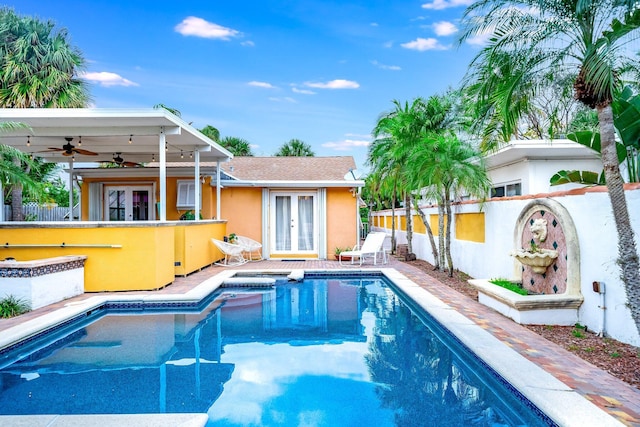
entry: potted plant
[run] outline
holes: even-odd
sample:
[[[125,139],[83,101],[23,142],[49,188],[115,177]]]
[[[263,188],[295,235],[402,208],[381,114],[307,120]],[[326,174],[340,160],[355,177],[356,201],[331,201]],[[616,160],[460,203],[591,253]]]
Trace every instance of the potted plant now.
[[[336,247],[334,251],[334,254],[335,260],[339,260],[340,256],[341,253],[350,250],[350,248],[346,248]],[[351,260],[351,256],[345,255],[347,256],[342,256],[342,260]]]
[[[227,243],[237,244],[237,235],[234,233],[230,233],[229,235],[224,237],[224,241],[229,242]]]

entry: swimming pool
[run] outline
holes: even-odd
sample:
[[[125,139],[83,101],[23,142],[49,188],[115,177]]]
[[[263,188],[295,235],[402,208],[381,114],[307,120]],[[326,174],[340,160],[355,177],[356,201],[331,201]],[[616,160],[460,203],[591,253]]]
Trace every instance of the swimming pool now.
[[[210,425],[437,425],[553,425],[552,421],[494,373],[462,345],[380,275],[319,277],[309,273],[301,283],[278,282],[274,288],[220,290],[200,304],[155,304],[133,303],[107,304],[39,338],[0,353],[0,414],[58,414],[207,412]]]

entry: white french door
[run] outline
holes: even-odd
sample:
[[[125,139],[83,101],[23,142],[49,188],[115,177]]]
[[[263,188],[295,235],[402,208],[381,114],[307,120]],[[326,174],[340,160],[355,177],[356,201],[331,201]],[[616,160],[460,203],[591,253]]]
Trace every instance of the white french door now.
[[[318,235],[317,192],[299,192],[293,193],[273,192],[270,198],[270,253],[275,254],[282,253],[314,254],[318,252]]]
[[[110,221],[140,221],[153,220],[155,217],[154,204],[152,199],[153,191],[153,186],[104,186],[104,219]]]

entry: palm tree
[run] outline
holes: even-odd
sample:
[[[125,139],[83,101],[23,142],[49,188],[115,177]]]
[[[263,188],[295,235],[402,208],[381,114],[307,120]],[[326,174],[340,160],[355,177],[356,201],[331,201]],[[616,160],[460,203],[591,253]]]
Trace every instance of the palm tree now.
[[[0,144],[0,186],[3,190],[0,193],[0,209],[3,209],[5,200],[4,189],[7,188],[11,191],[14,187],[26,188],[31,194],[37,194],[38,184],[38,180],[34,180],[28,172],[23,169],[23,165],[28,165],[27,170],[30,170],[33,164],[33,160],[26,154],[8,145]],[[11,131],[9,130],[29,128],[22,123],[12,122],[0,122],[0,132]],[[22,207],[20,203],[16,208],[15,204],[13,208],[22,211]]]
[[[413,148],[420,142],[427,133],[434,132],[442,132],[449,124],[449,114],[452,107],[450,96],[432,96],[426,100],[422,98],[415,98],[411,104],[407,102],[403,105],[398,101],[394,99],[394,110],[381,116],[373,131],[374,141],[369,148],[368,161],[384,180],[390,180],[395,191],[394,198],[399,191],[405,202],[407,226],[407,237],[409,253],[412,253],[412,193],[420,188],[409,185],[410,177],[407,169]],[[436,267],[441,266],[429,222],[421,215],[431,242]],[[392,230],[392,249],[395,249],[395,226]]]
[[[310,145],[298,139],[291,139],[291,140],[282,145],[274,155],[277,156],[288,156],[307,157],[311,157],[316,156],[312,149]]]
[[[251,147],[250,143],[244,139],[236,137],[225,137],[219,141],[220,145],[231,152],[235,156],[254,156]]]
[[[488,105],[497,108],[500,123],[514,124],[525,108],[527,95],[534,95],[539,86],[530,83],[553,72],[563,75],[578,71],[573,84],[575,98],[586,106],[597,111],[601,138],[601,148],[605,177],[618,234],[618,259],[633,319],[640,331],[640,265],[633,230],[631,226],[616,150],[612,105],[616,93],[622,89],[624,71],[634,65],[631,57],[633,53],[626,45],[637,37],[640,26],[640,10],[634,0],[479,0],[468,6],[463,18],[464,30],[460,40],[464,41],[472,36],[490,34],[488,45],[476,56],[471,65],[468,80],[486,89],[478,91],[485,97],[480,103],[489,100]],[[491,93],[490,87],[500,87],[500,91]]]
[[[439,229],[440,257],[446,257],[449,274],[451,277],[454,270],[451,253],[451,225],[453,221],[451,205],[455,197],[463,193],[482,199],[486,197],[492,187],[479,153],[471,144],[464,142],[451,133],[441,134],[434,133],[426,136],[420,144],[415,145],[411,153],[412,162],[407,165],[407,174],[411,178],[409,184],[414,187],[430,189],[437,198],[439,206]]]
[[[391,189],[392,207],[392,223],[391,250],[394,254],[396,249],[395,222],[395,202],[399,194],[405,199],[405,207],[410,211],[406,216],[407,224],[407,231],[408,251],[412,254],[411,236],[410,232],[411,226],[411,206],[406,196],[411,191],[406,187],[403,172],[403,167],[407,160],[406,155],[406,148],[412,144],[415,136],[413,132],[416,123],[415,114],[424,101],[420,98],[416,98],[410,106],[408,102],[403,105],[400,101],[393,99],[394,109],[380,117],[372,133],[375,139],[369,148],[367,162],[381,181],[381,185]]]
[[[51,21],[44,22],[32,17],[16,15],[11,9],[3,8],[0,12],[0,108],[64,108],[85,106],[89,100],[86,83],[78,77],[78,71],[84,67],[84,59],[78,49],[68,44],[66,28],[54,32],[55,23]]]
[[[216,142],[220,142],[220,133],[218,129],[210,125],[206,125],[203,129],[200,129],[200,132],[211,139]]]
[[[78,77],[78,72],[84,65],[84,60],[79,50],[68,43],[66,30],[54,31],[55,24],[51,21],[44,22],[28,16],[20,17],[10,9],[4,7],[0,12],[0,108],[64,108],[85,106],[89,100],[86,83]],[[12,184],[12,220],[17,221],[23,220],[21,207],[23,182],[19,181]],[[15,156],[14,163],[16,167],[27,166],[23,159]]]

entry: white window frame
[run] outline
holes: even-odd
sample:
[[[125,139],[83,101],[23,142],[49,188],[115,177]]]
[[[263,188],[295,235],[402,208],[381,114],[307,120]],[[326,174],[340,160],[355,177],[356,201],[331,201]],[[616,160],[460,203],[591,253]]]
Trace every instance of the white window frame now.
[[[193,180],[177,180],[177,199],[176,206],[178,210],[191,209],[195,209],[195,184]]]
[[[491,190],[491,194],[490,197],[496,197],[494,198],[505,197],[509,197],[522,195],[522,182],[520,181],[512,181],[514,182],[503,183],[498,185],[494,185]],[[494,190],[499,188],[503,188],[504,195],[502,196],[494,196]],[[519,194],[509,194],[510,187],[514,189],[518,184],[519,186]]]

